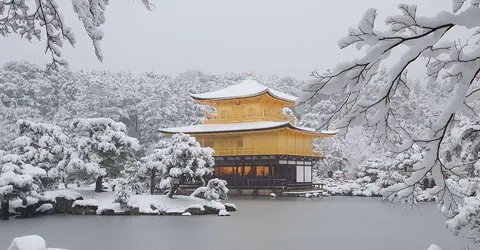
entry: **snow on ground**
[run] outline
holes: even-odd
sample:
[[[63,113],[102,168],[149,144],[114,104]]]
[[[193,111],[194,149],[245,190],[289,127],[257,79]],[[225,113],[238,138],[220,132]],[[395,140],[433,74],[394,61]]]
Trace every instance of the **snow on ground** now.
[[[56,197],[60,198],[64,198],[68,200],[75,200],[83,196],[78,192],[72,189],[59,189],[61,190],[56,190],[46,191],[43,197],[43,200],[47,201],[51,201],[55,202]]]
[[[72,207],[79,206],[98,206],[98,203],[96,199],[87,199],[83,200],[77,200],[73,203]]]
[[[317,181],[325,184],[323,188],[331,195],[361,196],[369,197],[376,196],[381,196],[380,192],[382,188],[379,183],[362,183],[355,180],[344,180],[324,179],[324,180]],[[435,199],[427,190],[423,190],[420,189],[416,192],[417,196],[417,201],[434,201]]]
[[[188,196],[177,195],[172,198],[169,198],[165,195],[133,195],[128,202],[128,207],[133,208],[138,208],[140,213],[150,214],[169,213],[182,213],[188,208],[196,208],[202,210],[204,209],[204,204],[217,210],[225,209],[225,207],[222,203],[214,201],[209,201],[200,198]],[[101,214],[105,210],[110,209],[117,213],[120,212],[124,212],[128,209],[123,207],[118,203],[114,203],[115,192],[109,191],[96,193],[92,187],[81,188],[67,189],[47,191],[42,199],[42,200],[55,202],[55,197],[60,197],[75,201],[72,206],[98,206],[97,214]],[[11,202],[10,206],[11,210],[22,205],[22,201],[19,199]],[[38,199],[28,199],[28,205],[38,203]],[[75,200],[82,196],[83,200]],[[47,209],[47,207],[42,207],[42,209]]]
[[[225,208],[221,203],[217,202],[212,202],[202,199],[195,197],[178,195],[173,197],[172,199],[167,197],[166,195],[135,195],[130,198],[129,206],[139,208],[139,212],[144,213],[156,213],[160,212],[173,213],[182,213],[188,208],[196,207],[203,209],[203,205],[216,206],[220,208],[220,209]],[[152,206],[158,209],[158,211],[153,210]]]

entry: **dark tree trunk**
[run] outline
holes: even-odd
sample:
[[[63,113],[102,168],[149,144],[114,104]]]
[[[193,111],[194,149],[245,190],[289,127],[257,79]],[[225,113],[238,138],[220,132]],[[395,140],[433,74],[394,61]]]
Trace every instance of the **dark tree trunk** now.
[[[103,190],[103,176],[98,176],[100,177],[97,177],[95,189],[95,192],[102,192]]]
[[[156,171],[154,170],[152,170],[150,177],[150,194],[153,195],[155,191],[155,179]]]
[[[178,190],[179,184],[173,184],[170,189],[169,193],[168,194],[168,198],[173,198],[173,196],[176,192]]]
[[[180,186],[183,182],[184,181],[184,177],[182,175],[178,181],[176,180],[174,184],[172,184],[170,190],[168,194],[168,198],[173,198],[173,196],[176,192]]]
[[[9,218],[9,200],[4,200],[2,201],[1,202],[1,208],[2,212],[1,217],[2,220],[8,220]]]

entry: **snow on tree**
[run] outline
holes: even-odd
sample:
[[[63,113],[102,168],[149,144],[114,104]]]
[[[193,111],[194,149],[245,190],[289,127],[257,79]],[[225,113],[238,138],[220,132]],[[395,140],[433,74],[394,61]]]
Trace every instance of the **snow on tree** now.
[[[45,177],[47,173],[43,169],[24,163],[21,156],[14,154],[1,152],[3,155],[0,159],[0,195],[1,207],[4,212],[3,214],[3,219],[8,219],[8,212],[4,211],[9,211],[9,201],[16,199],[22,199],[22,204],[26,206],[28,199],[35,199],[40,197],[40,192],[42,188],[40,177]],[[22,143],[27,144],[28,140],[22,142],[19,140],[15,143],[22,144]]]
[[[166,156],[165,149],[168,145],[162,142],[163,143],[159,143],[159,148],[155,149],[153,153],[142,158],[143,163],[136,174],[135,173],[136,178],[141,179],[149,179],[150,194],[153,195],[155,191],[156,183],[156,179],[162,172],[165,166],[164,165],[163,160]]]
[[[456,214],[463,201],[449,185],[446,177],[450,176],[465,177],[464,167],[448,165],[442,157],[445,138],[449,135],[450,130],[455,123],[455,117],[461,112],[471,116],[477,114],[471,104],[480,98],[480,89],[477,80],[480,69],[480,48],[478,32],[474,32],[470,40],[475,42],[447,41],[443,38],[454,29],[459,28],[475,29],[480,26],[480,10],[478,1],[461,1],[453,0],[454,12],[443,11],[432,17],[425,17],[417,14],[417,7],[413,5],[399,4],[401,15],[390,16],[385,20],[390,30],[383,31],[375,29],[376,9],[369,9],[359,23],[358,27],[349,29],[349,34],[338,42],[341,48],[354,46],[365,54],[352,61],[341,63],[333,70],[324,74],[312,73],[315,79],[303,86],[303,93],[298,101],[300,105],[307,103],[312,105],[319,101],[319,94],[339,93],[342,98],[335,111],[328,116],[319,128],[323,129],[332,126],[345,131],[347,127],[354,125],[363,125],[372,129],[372,138],[382,141],[389,150],[396,152],[402,152],[416,145],[424,148],[425,154],[421,162],[414,165],[412,175],[401,182],[383,190],[383,194],[392,200],[407,201],[411,204],[415,203],[415,192],[417,185],[430,173],[437,185],[429,191],[440,198],[441,211],[450,216]],[[399,121],[396,104],[391,100],[395,97],[403,98],[404,102],[409,102],[409,89],[406,70],[416,62],[423,59],[427,60],[426,71],[428,77],[439,85],[444,81],[446,85],[449,100],[434,121],[428,126],[425,135],[411,131]],[[388,78],[379,89],[374,101],[364,98],[365,91],[379,71],[381,64],[395,52],[403,53],[388,70]]]
[[[24,62],[11,62],[5,64],[0,70],[0,128],[0,146],[5,145],[13,139],[15,129],[17,120],[22,119],[26,119],[40,121],[43,119],[47,120],[51,119],[52,111],[55,107],[55,98],[53,94],[55,87],[50,80],[50,77],[55,77],[59,74],[53,74],[47,77],[43,77],[43,71],[35,65]]]
[[[48,65],[47,70],[58,70],[60,67],[68,65],[62,54],[62,48],[65,41],[74,46],[76,42],[75,36],[72,30],[65,21],[56,0],[38,0],[34,1],[17,0],[13,1],[4,1],[0,2],[0,34],[6,37],[12,33],[16,33],[30,41],[34,38],[41,39],[42,33],[46,39],[46,52],[50,53],[53,61]],[[100,42],[103,38],[104,34],[101,28],[106,19],[105,14],[106,8],[109,3],[109,0],[71,0],[73,8],[78,17],[82,22],[85,29],[93,44],[97,58],[102,62],[103,56],[100,46]],[[149,10],[153,7],[149,0],[142,0],[142,2]]]
[[[480,206],[480,144],[480,127],[478,117],[474,119],[469,119],[461,116],[458,125],[451,130],[451,136],[446,139],[445,165],[452,167],[462,167],[466,173],[467,178],[461,178],[458,176],[452,176],[446,181],[448,187],[452,190],[455,195],[462,198],[462,202],[458,209],[455,213],[449,214],[446,226],[456,235],[462,231],[470,235],[474,242],[480,243],[480,229],[478,225]]]
[[[95,190],[99,193],[102,189],[103,177],[108,176],[114,178],[119,176],[120,172],[124,169],[125,165],[131,164],[131,161],[135,161],[135,151],[139,151],[140,147],[137,139],[130,137],[126,134],[126,126],[122,123],[116,122],[108,118],[90,118],[86,119],[76,119],[70,126],[76,133],[73,138],[74,149],[71,153],[66,167],[67,173],[71,174],[80,171],[96,178],[96,185]]]
[[[117,182],[118,187],[115,192],[114,203],[120,203],[121,207],[126,207],[133,193],[129,184],[127,180],[122,178],[119,178]]]
[[[206,186],[199,187],[190,195],[196,197],[204,198],[208,200],[216,200],[214,201],[223,200],[227,200],[228,198],[228,194],[227,181],[223,180],[217,178],[216,178],[209,180]]]
[[[202,148],[195,138],[189,135],[180,133],[172,136],[168,146],[162,151],[164,155],[162,162],[163,162],[162,177],[163,181],[161,183],[162,188],[169,188],[168,198],[172,198],[175,193],[181,184],[200,182],[203,186],[205,183],[203,177],[213,174],[214,159],[213,156],[214,151],[210,148]]]
[[[70,147],[68,135],[65,135],[59,127],[51,124],[41,123],[37,123],[26,120],[19,120],[17,123],[17,138],[12,143],[11,153],[19,156],[24,164],[28,164],[43,169],[47,174],[42,179],[42,185],[49,186],[56,184],[57,181],[64,178],[63,173],[57,169],[58,165],[64,158],[66,153]]]

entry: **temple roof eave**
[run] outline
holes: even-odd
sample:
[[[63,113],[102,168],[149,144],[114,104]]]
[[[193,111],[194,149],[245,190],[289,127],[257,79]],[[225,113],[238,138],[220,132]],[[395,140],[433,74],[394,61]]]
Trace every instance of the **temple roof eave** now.
[[[253,94],[245,95],[240,95],[228,97],[202,97],[201,94],[195,94],[189,93],[189,94],[194,100],[203,102],[204,101],[222,101],[236,99],[250,98],[262,96],[262,95],[267,94],[273,98],[293,104],[295,104],[296,100],[296,97],[295,99],[291,99],[283,98],[274,94],[270,91],[266,90],[261,92]]]
[[[173,128],[169,128],[159,129],[158,131],[165,134],[185,133],[186,134],[214,134],[218,133],[222,134],[227,133],[239,133],[255,131],[261,131],[278,129],[285,128],[289,128],[293,130],[312,135],[313,137],[322,138],[334,136],[337,133],[333,131],[321,132],[317,132],[313,129],[301,127],[298,127],[288,122],[250,122],[247,127],[240,127],[245,124],[204,124]],[[260,125],[258,126],[251,126],[253,125]]]

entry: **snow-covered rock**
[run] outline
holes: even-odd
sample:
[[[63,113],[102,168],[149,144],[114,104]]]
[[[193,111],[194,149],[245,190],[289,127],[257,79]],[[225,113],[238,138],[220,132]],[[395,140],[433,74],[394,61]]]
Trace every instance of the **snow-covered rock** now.
[[[238,210],[235,204],[231,203],[225,203],[224,205],[226,210],[229,211],[236,211]]]
[[[218,216],[230,216],[230,214],[227,210],[223,209],[218,212]]]
[[[274,193],[270,193],[270,197],[276,197],[276,194]]]
[[[207,212],[205,212],[205,208],[202,205],[198,204],[194,204],[196,205],[192,205],[188,206],[185,210],[185,213],[190,213],[192,215],[203,215]]]
[[[442,250],[440,247],[434,244],[432,244],[432,246],[431,244],[427,250]]]
[[[214,201],[209,201],[211,202],[207,202],[204,206],[205,209],[207,214],[216,214],[221,210],[226,209],[224,205],[222,203]]]
[[[42,200],[47,201],[51,201],[55,202],[57,199],[58,198],[63,198],[63,199],[75,201],[76,200],[82,198],[82,195],[78,192],[74,190],[68,189],[58,189],[60,190],[56,190],[46,191],[43,197],[42,196]]]
[[[54,209],[53,205],[49,203],[46,203],[41,205],[34,211],[37,213],[51,213],[55,210]]]
[[[65,250],[67,249],[53,248],[49,248],[47,249],[45,240],[41,237],[37,235],[28,235],[26,236],[18,237],[13,240],[8,249],[9,250]]]
[[[193,215],[189,212],[186,212],[182,213],[182,216],[189,216]]]
[[[78,200],[74,201],[74,204],[73,202],[72,207],[81,206],[98,206],[98,204],[97,200],[93,199],[87,199],[85,200]]]
[[[77,200],[72,204],[73,212],[74,214],[83,215],[94,215],[98,209],[98,204],[97,200],[93,199],[87,199],[85,200]]]
[[[14,238],[8,249],[9,250],[46,250],[46,244],[45,240],[41,237],[37,235],[28,235],[26,236]]]

